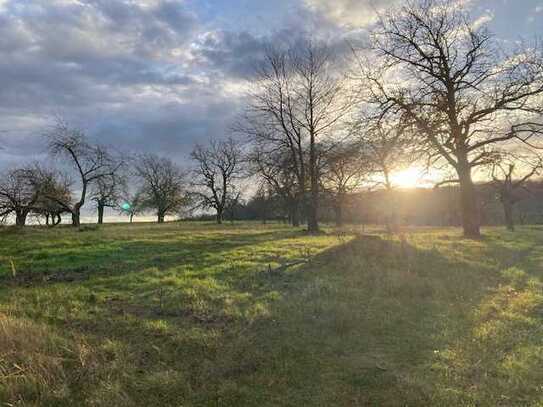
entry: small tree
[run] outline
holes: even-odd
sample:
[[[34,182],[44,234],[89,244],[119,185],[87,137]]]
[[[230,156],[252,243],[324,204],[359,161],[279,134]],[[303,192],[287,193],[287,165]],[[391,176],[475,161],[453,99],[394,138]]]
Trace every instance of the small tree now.
[[[514,231],[514,218],[513,213],[515,204],[521,200],[520,190],[525,189],[528,181],[533,177],[541,174],[543,167],[543,163],[540,157],[530,156],[521,156],[510,154],[501,155],[492,165],[491,172],[492,184],[503,207],[505,224],[508,230]]]
[[[133,218],[146,210],[145,191],[141,189],[131,193],[125,190],[122,195],[121,200],[120,209],[120,213],[129,216],[129,222],[133,224]]]
[[[61,205],[72,215],[72,225],[78,227],[80,224],[80,214],[82,206],[85,204],[89,188],[100,179],[113,176],[121,165],[121,163],[114,160],[105,147],[91,144],[84,133],[80,130],[69,127],[66,123],[59,121],[53,131],[48,134],[49,144],[49,150],[53,155],[67,158],[70,161],[76,172],[80,183],[80,190],[79,197],[74,203],[69,205],[66,202],[56,201]],[[50,199],[56,200],[56,196],[51,196]]]
[[[194,171],[195,179],[193,185],[198,189],[193,193],[200,206],[204,208],[213,208],[216,212],[216,220],[218,224],[222,223],[224,214],[230,204],[236,204],[239,198],[239,192],[235,183],[241,174],[242,168],[242,150],[240,144],[231,137],[226,140],[222,141],[211,140],[207,146],[197,145],[191,153],[191,158],[196,162],[196,167]]]
[[[268,189],[268,185],[264,184],[260,184],[256,192],[248,201],[246,206],[249,212],[253,212],[257,219],[261,220],[263,224],[266,224],[268,220],[273,218],[272,213],[272,197]]]
[[[114,174],[106,177],[102,177],[95,182],[92,189],[91,199],[96,205],[98,216],[98,224],[103,224],[103,220],[105,208],[114,208],[118,207],[119,202],[121,199],[123,184],[124,182],[122,177],[118,174]]]
[[[40,190],[38,186],[33,183],[30,174],[32,168],[17,168],[7,171],[0,179],[0,216],[4,217],[11,214],[15,215],[15,221],[17,226],[25,226],[28,216],[35,207],[40,195]]]
[[[358,146],[352,143],[343,143],[339,146],[336,146],[327,157],[322,171],[323,189],[331,198],[332,204],[334,209],[336,225],[341,227],[344,222],[343,213],[348,194],[359,188],[363,179],[366,175],[366,171]]]
[[[394,173],[404,170],[414,164],[418,158],[418,154],[415,150],[413,133],[408,124],[402,122],[401,118],[388,117],[386,121],[380,118],[360,120],[356,125],[359,136],[358,141],[362,159],[365,165],[365,169],[370,177],[369,183],[384,188],[389,212],[386,217],[387,227],[390,232],[398,228],[398,218],[394,195],[395,186],[393,180]]]
[[[136,164],[136,175],[141,181],[142,187],[140,193],[143,200],[145,207],[156,210],[157,218],[158,223],[163,223],[167,215],[177,214],[179,210],[183,207],[186,201],[185,175],[181,169],[169,159],[152,154],[145,154],[138,157]]]
[[[253,148],[248,156],[248,160],[251,174],[259,177],[269,190],[270,189],[281,200],[288,216],[289,223],[296,227],[300,226],[301,218],[301,209],[299,193],[298,178],[294,169],[295,162],[292,158],[290,150],[283,148],[275,148],[266,144],[254,143]]]
[[[30,178],[35,189],[40,191],[39,197],[33,210],[35,214],[45,217],[46,226],[55,226],[61,223],[62,219],[62,214],[70,212],[66,208],[72,207],[73,203],[73,199],[70,180],[63,174],[57,170],[44,167],[36,164],[29,173]]]

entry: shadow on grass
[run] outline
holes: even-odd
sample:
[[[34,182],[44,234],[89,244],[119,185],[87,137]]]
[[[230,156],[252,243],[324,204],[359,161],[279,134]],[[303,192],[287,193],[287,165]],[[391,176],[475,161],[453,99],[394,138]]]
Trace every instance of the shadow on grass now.
[[[93,276],[108,275],[117,275],[136,272],[150,268],[161,270],[189,265],[195,268],[209,267],[219,261],[222,255],[233,250],[277,239],[287,239],[303,236],[303,232],[292,230],[274,231],[255,233],[230,233],[226,230],[214,236],[210,236],[202,233],[188,238],[180,233],[159,234],[160,240],[152,240],[157,236],[151,235],[147,239],[90,241],[82,241],[75,244],[71,242],[66,248],[62,243],[51,249],[22,247],[5,257],[16,263],[17,275],[13,278],[12,269],[0,273],[0,279],[11,285],[26,285],[44,282],[81,281]],[[4,267],[9,266],[7,261]]]
[[[87,282],[47,286],[18,305],[21,310],[35,310],[29,315],[45,320],[68,334],[85,337],[94,355],[94,363],[77,369],[82,380],[69,381],[65,405],[82,400],[100,405],[243,405],[350,405],[453,405],[470,404],[493,405],[533,401],[542,375],[536,364],[541,356],[535,323],[540,323],[540,286],[538,280],[512,270],[500,273],[504,266],[520,248],[494,237],[475,245],[470,241],[429,237],[423,245],[415,238],[402,241],[374,236],[362,236],[313,256],[308,264],[270,275],[262,263],[271,242],[300,236],[297,232],[274,232],[231,236],[227,242],[222,236],[182,243],[125,243],[130,256],[136,256],[134,264],[121,269],[121,275],[106,272]],[[525,267],[531,270],[543,255],[531,256]],[[161,265],[148,258],[150,252],[166,259]],[[245,257],[229,259],[228,253],[241,250]],[[518,373],[525,383],[511,384]],[[477,258],[483,251],[492,261]]]

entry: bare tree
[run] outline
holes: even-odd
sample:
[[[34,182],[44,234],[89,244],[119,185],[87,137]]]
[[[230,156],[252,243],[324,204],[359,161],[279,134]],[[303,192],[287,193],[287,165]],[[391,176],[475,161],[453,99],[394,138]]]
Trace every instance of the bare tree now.
[[[54,155],[64,157],[69,160],[76,171],[79,181],[80,192],[79,197],[74,203],[69,205],[65,202],[58,201],[72,216],[72,225],[78,227],[80,224],[80,216],[81,208],[85,203],[89,187],[99,180],[104,178],[113,176],[121,165],[121,162],[114,160],[105,147],[91,144],[84,133],[80,130],[69,127],[66,123],[59,121],[53,131],[48,134],[49,148],[50,152]],[[51,195],[50,199],[54,200],[57,198]]]
[[[128,192],[127,189],[129,188],[125,188],[124,192],[122,193],[121,198],[120,213],[129,216],[129,222],[133,224],[134,217],[141,213],[145,212],[146,209],[145,190],[139,189],[134,192]]]
[[[288,219],[291,224],[297,228],[300,224],[300,211],[298,178],[294,169],[295,161],[291,157],[291,152],[287,149],[275,149],[268,150],[266,145],[255,143],[252,150],[248,156],[248,160],[252,174],[260,178],[266,189],[271,189],[282,201],[288,215]]]
[[[47,197],[54,195],[58,200],[69,201],[71,198],[68,181],[62,177],[58,171],[47,168],[37,163],[26,166],[7,171],[5,175],[0,178],[0,217],[3,218],[10,214],[15,216],[15,222],[17,226],[25,226],[29,215],[32,214],[45,216],[48,224],[49,218],[55,224],[59,223],[60,216],[63,211],[62,207]]]
[[[36,164],[32,169],[28,171],[29,177],[35,189],[40,191],[38,199],[34,206],[33,212],[37,215],[45,216],[45,223],[49,226],[55,226],[61,223],[62,219],[62,214],[70,212],[66,208],[72,207],[73,203],[73,198],[71,190],[71,183],[68,177],[59,171]]]
[[[459,2],[452,0],[407,0],[401,8],[382,16],[372,38],[372,53],[366,62],[358,53],[367,102],[379,108],[380,115],[401,114],[417,128],[421,142],[436,161],[444,161],[455,169],[460,186],[461,204],[464,234],[469,237],[479,237],[480,225],[475,188],[472,178],[472,169],[489,163],[492,146],[513,140],[528,144],[535,133],[541,132],[541,124],[531,116],[543,109],[537,99],[543,92],[543,65],[540,50],[527,48],[508,53],[502,52],[484,24],[471,20]]]
[[[224,214],[230,204],[236,203],[239,198],[239,192],[236,185],[236,181],[241,174],[242,168],[242,159],[243,155],[240,143],[232,138],[222,141],[211,140],[207,146],[196,145],[191,154],[191,158],[195,161],[197,168],[194,170],[195,180],[193,184],[197,189],[194,193],[195,198],[203,208],[213,208],[216,212],[216,220],[218,224],[222,223]]]
[[[409,130],[406,125],[396,120],[384,122],[380,120],[374,120],[376,121],[364,122],[364,129],[359,132],[358,143],[359,141],[362,158],[367,167],[366,170],[374,177],[373,182],[384,187],[388,191],[392,191],[394,188],[392,177],[394,173],[408,168],[417,161],[417,154],[413,148],[413,142]]]
[[[117,208],[121,198],[124,182],[123,178],[119,173],[115,173],[110,176],[98,178],[92,187],[91,200],[95,203],[98,216],[98,224],[103,224],[103,220],[105,208]]]
[[[541,174],[543,167],[543,162],[539,156],[533,154],[525,155],[520,155],[509,153],[505,153],[495,160],[491,167],[491,174],[492,184],[497,192],[498,198],[503,205],[505,223],[508,230],[514,231],[514,220],[513,213],[515,204],[521,200],[520,190],[525,189],[528,181],[533,177]]]
[[[256,217],[262,221],[262,224],[266,224],[268,220],[274,218],[272,213],[273,209],[272,205],[273,193],[274,193],[270,186],[265,183],[261,183],[255,193],[248,201],[246,206],[248,210],[253,212],[256,216]]]
[[[343,211],[348,195],[360,187],[363,180],[367,175],[367,169],[365,166],[365,162],[361,157],[359,146],[353,143],[344,143],[332,150],[325,161],[322,172],[323,189],[331,198],[335,214],[336,226],[342,226],[344,222]]]
[[[185,175],[179,167],[169,159],[152,154],[143,154],[137,158],[135,169],[137,177],[141,180],[142,186],[138,199],[143,199],[145,206],[156,210],[157,218],[158,223],[163,223],[166,216],[176,214],[184,205],[186,201]]]
[[[4,217],[11,214],[15,216],[15,221],[17,226],[25,226],[28,216],[34,208],[40,196],[40,190],[32,183],[30,175],[31,167],[29,168],[17,168],[7,171],[0,179],[0,217]]]
[[[288,149],[293,163],[292,168],[297,178],[298,194],[298,202],[305,201],[307,208],[308,230],[311,234],[319,231],[318,215],[320,177],[319,158],[323,153],[322,144],[334,136],[338,136],[344,118],[348,112],[351,105],[346,95],[343,79],[338,73],[332,52],[325,46],[308,42],[302,47],[293,47],[285,51],[269,51],[265,62],[260,69],[251,100],[248,114],[250,123],[256,123],[249,132],[253,138],[261,143],[265,141],[274,147]]]
[[[374,119],[368,118],[362,119],[355,124],[361,157],[368,175],[368,184],[377,187],[383,187],[386,192],[387,207],[388,213],[385,217],[387,229],[392,232],[397,228],[398,224],[396,203],[394,201],[395,186],[392,179],[394,173],[404,170],[414,164],[419,158],[419,153],[416,149],[409,123],[404,123],[400,117],[387,117]]]

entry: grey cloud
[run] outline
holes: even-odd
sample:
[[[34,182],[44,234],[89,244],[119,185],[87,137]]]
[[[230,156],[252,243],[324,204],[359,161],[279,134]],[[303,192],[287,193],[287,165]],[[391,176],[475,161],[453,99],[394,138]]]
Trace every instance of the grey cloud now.
[[[210,68],[221,72],[225,75],[240,78],[246,78],[252,74],[258,62],[262,60],[264,53],[264,49],[269,40],[259,37],[254,36],[247,32],[235,32],[222,30],[218,31],[207,32],[202,36],[193,45],[193,53],[198,59],[200,63],[205,63],[209,64]]]
[[[190,93],[190,88],[194,83],[194,74],[183,68],[183,58],[175,55],[174,50],[187,46],[196,27],[196,17],[179,1],[162,0],[148,7],[139,6],[134,2],[103,0],[86,0],[71,3],[52,0],[34,0],[22,2],[11,0],[0,11],[0,132],[4,140],[3,156],[21,154],[17,145],[25,145],[29,156],[38,143],[35,139],[24,136],[25,132],[40,131],[35,120],[29,120],[26,126],[13,126],[14,117],[40,117],[61,112],[69,117],[84,116],[84,121],[96,122],[104,111],[116,111],[120,105],[125,111],[125,120],[131,121],[130,106],[149,92],[169,95],[172,91]],[[151,101],[157,105],[146,107],[160,109],[160,96]],[[146,111],[133,114],[148,114]]]
[[[283,20],[273,22],[274,30],[244,31],[243,21],[230,29],[200,21],[194,8],[198,1],[166,0],[129,1],[125,0],[9,0],[0,7],[0,137],[4,139],[4,149],[0,151],[0,168],[7,162],[21,161],[22,157],[32,158],[43,153],[43,140],[39,136],[50,123],[53,116],[59,114],[74,124],[87,130],[101,142],[116,145],[128,151],[154,151],[180,160],[185,159],[194,141],[225,135],[242,102],[238,94],[226,91],[252,74],[256,65],[262,60],[264,47],[270,43],[299,41],[316,32],[331,35],[344,32],[317,10],[303,7],[303,0],[284,0],[281,4],[295,4],[292,15]]]

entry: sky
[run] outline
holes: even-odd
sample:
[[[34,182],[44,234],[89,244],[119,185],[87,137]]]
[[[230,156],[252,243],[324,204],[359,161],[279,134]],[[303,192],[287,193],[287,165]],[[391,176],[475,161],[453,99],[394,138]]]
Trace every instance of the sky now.
[[[167,156],[179,162],[185,162],[194,143],[226,136],[243,106],[244,93],[266,44],[284,42],[309,35],[324,38],[338,45],[355,36],[366,36],[378,10],[399,4],[401,0],[72,0],[0,0],[0,169],[44,157],[44,134],[58,116],[85,131],[100,143],[112,145],[128,152],[151,152]],[[543,34],[543,0],[465,0],[474,16],[488,22],[499,41],[510,42]]]

